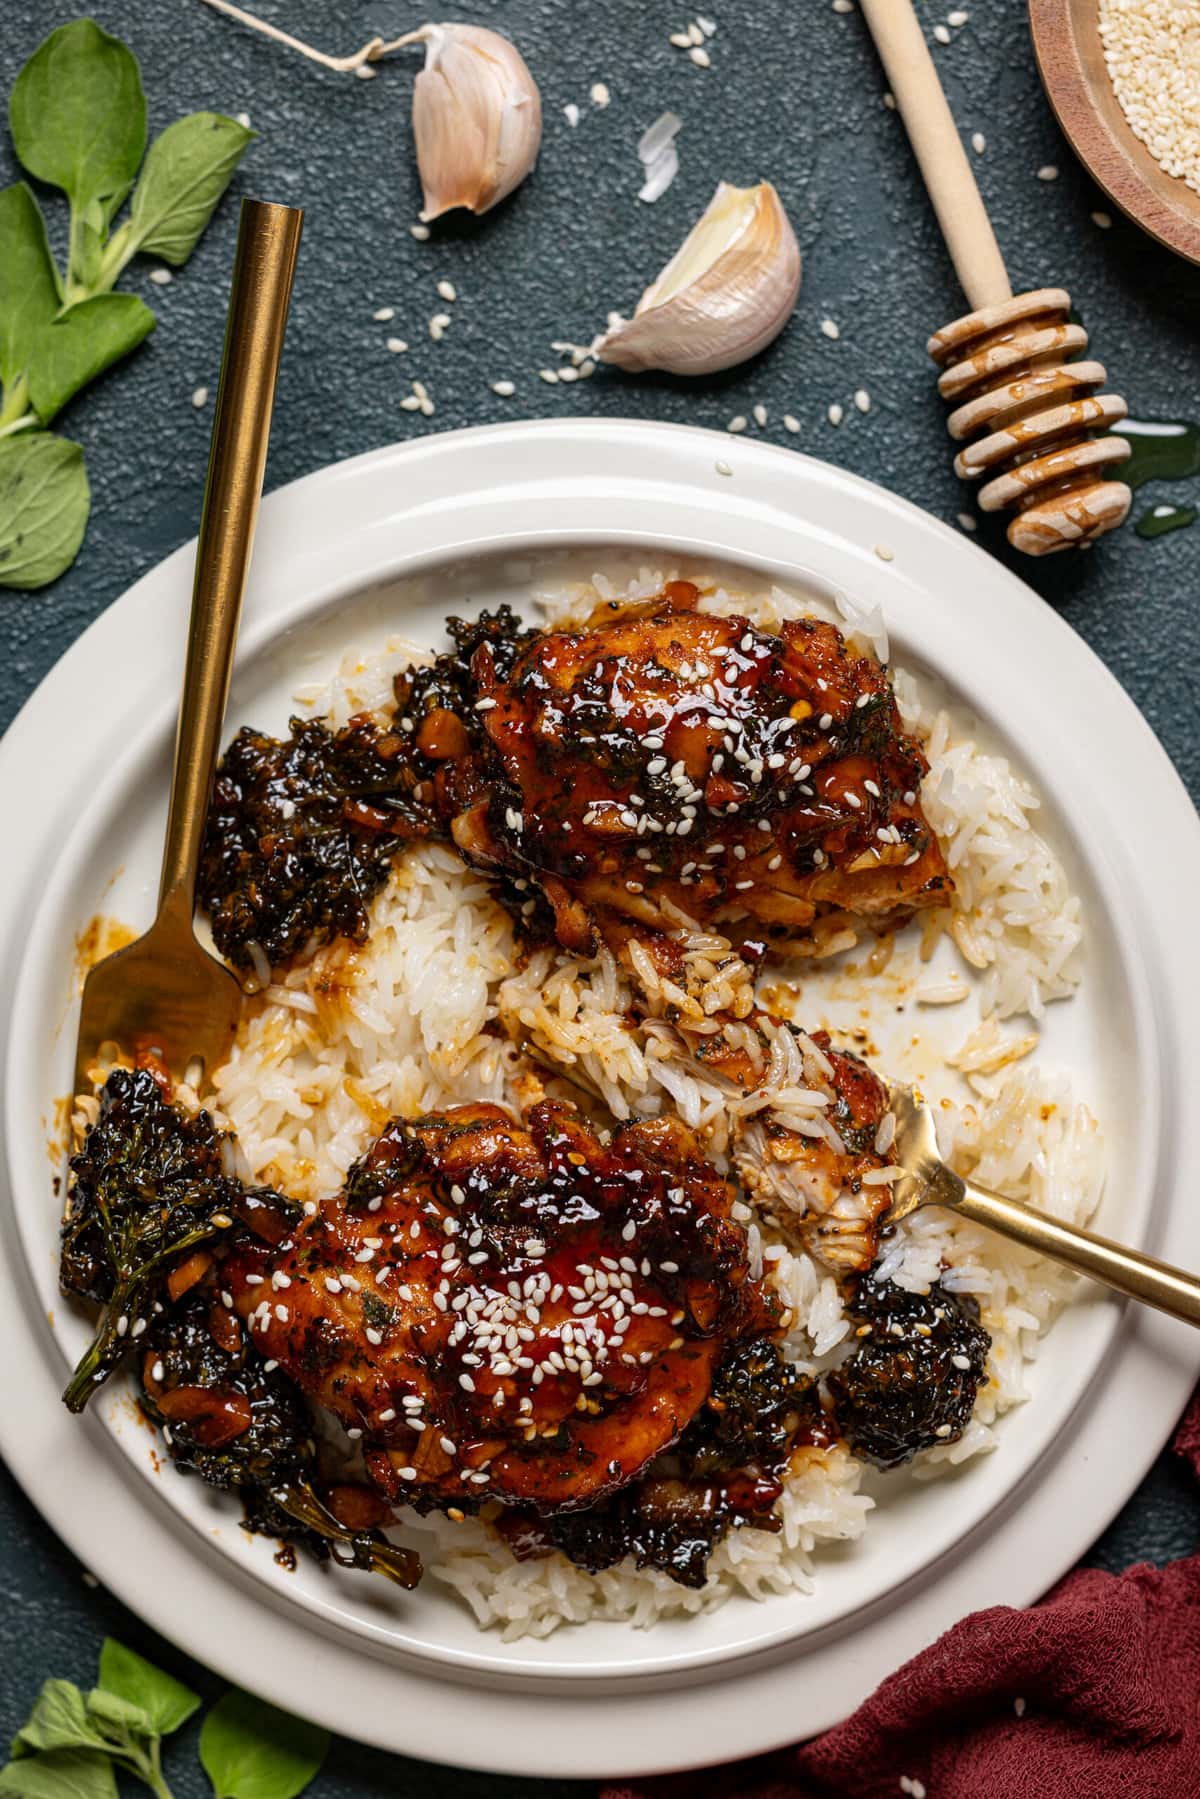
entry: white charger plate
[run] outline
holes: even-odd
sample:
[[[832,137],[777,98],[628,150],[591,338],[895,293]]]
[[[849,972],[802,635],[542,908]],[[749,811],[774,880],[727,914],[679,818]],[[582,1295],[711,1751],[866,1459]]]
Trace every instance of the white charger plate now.
[[[34,1500],[85,1561],[147,1620],[246,1686],[380,1746],[486,1768],[599,1775],[699,1764],[805,1736],[845,1714],[883,1673],[969,1608],[1033,1599],[1084,1549],[1138,1481],[1183,1405],[1200,1360],[1194,1334],[1095,1297],[1071,1308],[1050,1334],[1028,1405],[1002,1423],[1000,1450],[931,1487],[897,1487],[859,1545],[822,1557],[815,1595],[741,1602],[644,1633],[605,1623],[509,1646],[478,1632],[455,1602],[431,1583],[407,1597],[381,1583],[306,1569],[287,1577],[198,1482],[152,1471],[152,1439],[120,1394],[106,1395],[102,1419],[71,1421],[55,1398],[83,1332],[54,1289],[55,1227],[46,1145],[54,1098],[67,1090],[74,1027],[69,980],[74,934],[98,909],[141,924],[151,911],[192,556],[190,545],[136,585],[56,666],[0,746],[0,776],[15,872],[0,900],[0,944],[13,1001],[7,1049],[5,1243],[0,1338],[15,1380],[0,1443]],[[1037,597],[969,542],[874,486],[788,452],[660,425],[556,422],[451,434],[360,458],[295,483],[265,504],[230,716],[280,724],[291,689],[345,646],[395,633],[430,642],[454,604],[518,595],[551,558],[587,546],[686,555],[883,602],[897,660],[928,666],[1033,775],[1088,909],[1090,962],[1083,997],[1051,1012],[1043,1055],[1069,1065],[1107,1127],[1110,1178],[1101,1224],[1187,1264],[1200,1262],[1200,1231],[1177,1184],[1182,1052],[1200,978],[1172,965],[1168,946],[1186,941],[1190,885],[1200,873],[1200,829],[1185,793],[1141,717],[1088,649]]]

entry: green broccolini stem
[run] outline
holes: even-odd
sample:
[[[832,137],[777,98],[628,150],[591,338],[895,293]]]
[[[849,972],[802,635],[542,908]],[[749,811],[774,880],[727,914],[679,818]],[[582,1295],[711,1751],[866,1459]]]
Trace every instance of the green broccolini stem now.
[[[421,1571],[419,1559],[410,1551],[393,1545],[375,1530],[354,1531],[342,1525],[323,1503],[307,1481],[299,1480],[284,1487],[266,1489],[277,1506],[295,1520],[331,1543],[344,1543],[359,1556],[365,1556],[372,1571],[379,1572],[406,1589],[417,1586]]]
[[[30,409],[30,402],[28,384],[25,376],[21,375],[12,384],[11,388],[5,392],[3,402],[0,406],[0,433],[20,428],[27,416],[31,423],[36,423],[36,418]]]
[[[112,1297],[105,1307],[91,1344],[79,1362],[62,1396],[68,1410],[77,1414],[84,1410],[92,1394],[108,1377],[117,1365],[125,1348],[136,1341],[134,1308],[151,1277],[161,1273],[166,1260],[173,1260],[219,1234],[225,1227],[206,1219],[170,1246],[168,1250],[152,1258],[116,1284]],[[125,1333],[119,1328],[122,1317],[129,1320]]]

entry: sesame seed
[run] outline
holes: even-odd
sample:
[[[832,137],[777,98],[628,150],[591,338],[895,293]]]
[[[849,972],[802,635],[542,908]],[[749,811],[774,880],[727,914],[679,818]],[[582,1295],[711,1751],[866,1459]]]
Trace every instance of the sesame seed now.
[[[950,12],[947,16],[947,24],[954,28],[959,28],[967,22],[969,15],[965,10],[956,10]]]
[[[377,322],[387,322],[393,319],[395,315],[395,309],[390,306],[385,306],[375,310],[372,315],[373,319]]]
[[[422,222],[417,222],[410,226],[410,235],[415,239],[419,241],[427,241],[430,236],[430,230],[428,226]]]
[[[858,388],[854,394],[854,403],[859,412],[865,414],[870,411],[871,403],[869,392],[863,388]]]
[[[768,409],[763,403],[756,403],[752,409],[753,416],[757,424],[761,427],[765,427],[768,421]]]
[[[399,337],[389,336],[385,341],[385,347],[390,353],[397,354],[404,353],[408,348],[407,342]]]
[[[837,341],[840,337],[840,328],[831,318],[824,318],[820,324],[820,330],[829,339]]]
[[[951,34],[948,28],[942,24],[938,24],[933,29],[933,35],[937,42],[942,45],[948,45],[951,41]]]
[[[604,108],[609,105],[611,98],[610,90],[604,82],[595,82],[590,89],[589,96],[594,106]]]
[[[937,1427],[934,1433],[938,1438],[948,1438],[952,1432],[952,1426],[947,1423]]]
[[[971,533],[976,531],[977,527],[977,522],[975,518],[972,514],[960,511],[957,515],[957,521],[960,527],[965,531]]]
[[[1112,216],[1108,212],[1101,210],[1095,210],[1090,215],[1092,221],[1099,229],[1106,230],[1111,229],[1113,222]]]
[[[736,415],[729,419],[726,425],[726,430],[731,433],[736,434],[746,431],[748,421],[744,415]]]
[[[445,278],[437,282],[436,291],[441,298],[448,302],[453,302],[457,300],[457,291],[453,283]]]
[[[702,45],[692,46],[688,53],[690,61],[697,66],[706,69],[711,66],[711,59],[708,52]]]
[[[976,131],[972,134],[971,143],[973,151],[978,155],[982,155],[986,148],[986,139],[983,133],[979,131]]]
[[[728,463],[718,460],[714,465],[715,471],[718,475],[727,477],[732,475],[732,468]]]
[[[800,428],[799,420],[793,415],[789,414],[783,414],[783,423],[786,430],[790,433],[794,434],[799,432]]]
[[[844,409],[840,404],[835,402],[829,405],[827,412],[828,421],[833,425],[840,425],[844,416]]]
[[[1015,1715],[1019,1718],[1024,1717],[1026,1710],[1026,1700],[1022,1696],[1017,1696],[1014,1700],[1014,1709]]]
[[[172,271],[164,267],[157,267],[150,272],[149,279],[154,285],[165,286],[171,283],[173,279]]]
[[[876,544],[874,547],[874,553],[881,561],[888,562],[894,560],[894,551],[887,546],[882,544]]]
[[[378,1416],[381,1423],[386,1423],[390,1422],[395,1419],[397,1414],[394,1408],[390,1407],[379,1412]]]
[[[1037,171],[1037,179],[1044,182],[1052,182],[1058,178],[1059,172],[1057,165],[1051,164],[1044,164]]]
[[[192,406],[198,410],[205,406],[209,397],[209,390],[207,386],[200,385],[194,389],[191,398]]]

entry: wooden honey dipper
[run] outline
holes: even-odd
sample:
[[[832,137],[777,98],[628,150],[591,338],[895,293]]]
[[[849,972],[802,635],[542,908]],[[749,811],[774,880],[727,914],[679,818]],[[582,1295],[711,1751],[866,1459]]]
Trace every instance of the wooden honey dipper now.
[[[963,480],[985,479],[978,497],[982,511],[1015,510],[1006,533],[1014,548],[1038,556],[1091,542],[1122,523],[1131,507],[1131,490],[1108,472],[1130,455],[1129,441],[1121,436],[1097,435],[1127,414],[1123,398],[1095,391],[1107,380],[1104,366],[1095,360],[1067,361],[1088,346],[1087,332],[1069,319],[1070,297],[1062,288],[1044,288],[1014,297],[995,236],[911,0],[860,0],[962,287],[973,311],[940,329],[928,341],[929,353],[942,370],[938,391],[953,407],[947,421],[951,438],[964,445],[955,458],[954,469]]]

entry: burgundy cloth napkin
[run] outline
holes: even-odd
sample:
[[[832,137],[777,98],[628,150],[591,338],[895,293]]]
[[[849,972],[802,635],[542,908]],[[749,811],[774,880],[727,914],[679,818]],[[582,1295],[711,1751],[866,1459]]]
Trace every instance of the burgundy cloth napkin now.
[[[1075,1571],[1038,1604],[1024,1611],[1001,1606],[970,1615],[887,1679],[851,1718],[812,1741],[749,1762],[607,1787],[607,1799],[896,1799],[1158,1799],[1200,1799],[1200,1553],[1158,1569],[1142,1563],[1117,1576],[1094,1570]],[[1173,1446],[1200,1477],[1200,1388],[1177,1430]]]

